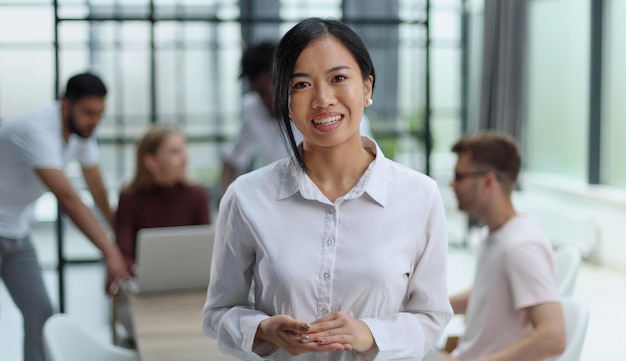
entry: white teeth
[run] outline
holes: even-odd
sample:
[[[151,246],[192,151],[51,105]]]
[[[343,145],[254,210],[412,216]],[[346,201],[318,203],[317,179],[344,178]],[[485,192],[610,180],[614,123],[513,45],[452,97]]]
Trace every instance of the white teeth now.
[[[318,119],[313,121],[315,125],[321,125],[333,123],[339,121],[341,118],[340,114],[336,116],[334,116],[322,119]]]

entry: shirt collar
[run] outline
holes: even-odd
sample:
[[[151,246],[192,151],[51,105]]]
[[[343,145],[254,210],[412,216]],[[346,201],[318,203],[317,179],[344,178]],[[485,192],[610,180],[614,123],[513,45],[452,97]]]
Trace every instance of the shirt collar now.
[[[360,197],[365,193],[374,201],[385,208],[387,199],[388,169],[386,165],[388,161],[385,157],[382,151],[375,141],[365,136],[361,136],[363,147],[371,153],[375,155],[375,159],[371,162],[367,169],[355,186],[345,195],[339,198],[343,200],[353,199]],[[280,184],[278,189],[277,200],[281,200],[292,196],[299,191],[304,199],[316,200],[324,202],[328,202],[306,173],[302,170],[294,159],[290,158],[283,161],[279,164],[281,175]]]

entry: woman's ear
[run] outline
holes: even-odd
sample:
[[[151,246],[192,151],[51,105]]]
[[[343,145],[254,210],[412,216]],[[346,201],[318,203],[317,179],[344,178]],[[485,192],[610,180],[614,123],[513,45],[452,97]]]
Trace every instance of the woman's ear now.
[[[149,172],[154,173],[155,173],[157,169],[157,165],[153,155],[151,154],[146,154],[142,157],[142,161],[145,167]]]
[[[370,76],[364,81],[364,85],[365,93],[364,91],[365,100],[373,98],[372,97],[374,77],[372,75],[368,75]]]

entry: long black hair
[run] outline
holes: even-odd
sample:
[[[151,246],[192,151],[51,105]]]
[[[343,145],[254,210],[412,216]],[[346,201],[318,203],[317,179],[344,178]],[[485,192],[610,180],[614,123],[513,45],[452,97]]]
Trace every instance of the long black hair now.
[[[342,22],[335,20],[316,18],[309,18],[300,22],[292,28],[284,35],[279,43],[275,54],[272,73],[274,93],[274,107],[281,131],[284,140],[291,149],[297,163],[305,172],[307,169],[302,156],[298,149],[290,123],[289,111],[290,82],[294,66],[301,53],[307,46],[312,41],[325,36],[332,36],[341,42],[353,56],[359,66],[364,80],[372,76],[372,93],[374,88],[375,76],[374,66],[369,53],[361,39],[352,29]]]

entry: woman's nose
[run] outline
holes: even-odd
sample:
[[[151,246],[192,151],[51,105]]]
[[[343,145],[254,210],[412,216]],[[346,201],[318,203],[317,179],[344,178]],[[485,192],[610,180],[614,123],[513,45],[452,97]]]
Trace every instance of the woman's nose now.
[[[334,105],[336,102],[336,98],[333,91],[332,87],[325,85],[319,85],[315,91],[315,95],[312,104],[313,108],[319,108],[323,109],[327,108],[331,105]]]

